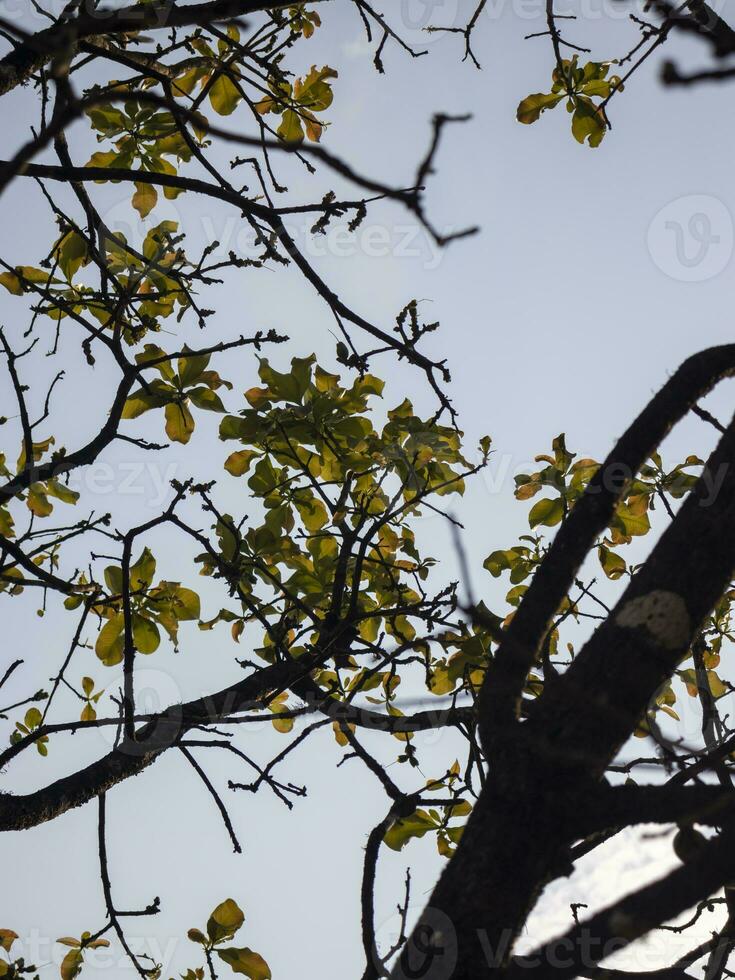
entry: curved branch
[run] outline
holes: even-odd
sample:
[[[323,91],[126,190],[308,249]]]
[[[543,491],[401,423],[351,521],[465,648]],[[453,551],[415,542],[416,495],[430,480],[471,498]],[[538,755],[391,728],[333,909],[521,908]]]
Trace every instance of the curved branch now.
[[[104,793],[122,780],[138,774],[150,765],[165,751],[175,745],[190,728],[222,719],[232,712],[259,705],[258,700],[269,691],[285,686],[294,674],[304,669],[299,663],[281,663],[260,669],[243,680],[214,694],[185,703],[171,706],[136,732],[136,741],[123,741],[118,748],[88,766],[37,791],[22,796],[0,793],[0,830],[22,830],[41,824]],[[7,762],[8,750],[2,762]]]
[[[487,753],[494,741],[508,731],[518,719],[521,695],[528,671],[534,662],[541,642],[586,555],[613,516],[615,507],[641,466],[676,422],[684,416],[693,404],[721,380],[735,373],[735,345],[725,345],[703,351],[687,359],[640,414],[623,435],[588,485],[585,492],[559,530],[546,556],[536,572],[486,674],[479,698],[481,740]]]
[[[645,823],[697,823],[708,826],[718,826],[735,816],[735,791],[727,791],[717,785],[696,784],[691,786],[671,785],[640,786],[634,785],[609,786],[602,784],[589,792],[586,804],[589,808],[589,817],[582,816],[582,825],[588,823],[587,835],[610,829]]]
[[[417,351],[413,345],[404,342],[366,320],[347,307],[316,272],[299,251],[288,233],[278,212],[251,200],[232,190],[200,179],[172,174],[99,167],[67,167],[39,164],[27,164],[20,175],[44,178],[65,183],[92,181],[119,181],[138,182],[200,193],[235,206],[243,212],[259,218],[270,226],[289,256],[331,309],[424,371],[443,406],[449,407],[448,400],[433,377],[438,370],[446,381],[449,373],[446,368]],[[0,173],[8,165],[6,161],[0,161]]]
[[[555,980],[572,980],[613,952],[617,951],[693,906],[700,900],[714,893],[735,877],[735,835],[731,829],[703,847],[698,856],[686,864],[655,882],[627,896],[526,956],[515,959],[502,974],[503,980],[521,980],[534,972],[540,976],[548,976],[550,962],[554,964],[553,973]]]
[[[189,5],[177,5],[167,0],[147,4],[136,4],[121,8],[94,8],[89,5],[74,20],[61,20],[48,28],[30,36],[0,60],[0,96],[29,80],[31,76],[60,53],[74,48],[80,41],[145,30],[168,30],[180,27],[202,26],[219,21],[228,20],[251,13],[288,7],[290,3],[277,0],[215,0]]]

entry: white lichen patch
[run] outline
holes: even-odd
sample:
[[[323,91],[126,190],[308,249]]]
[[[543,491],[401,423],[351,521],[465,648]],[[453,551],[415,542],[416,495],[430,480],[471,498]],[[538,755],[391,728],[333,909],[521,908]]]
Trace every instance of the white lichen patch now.
[[[671,650],[684,646],[689,642],[691,626],[689,614],[685,603],[681,596],[676,593],[664,590],[654,590],[649,593],[632,600],[625,604],[615,619],[616,625],[627,628],[644,628],[660,647]]]

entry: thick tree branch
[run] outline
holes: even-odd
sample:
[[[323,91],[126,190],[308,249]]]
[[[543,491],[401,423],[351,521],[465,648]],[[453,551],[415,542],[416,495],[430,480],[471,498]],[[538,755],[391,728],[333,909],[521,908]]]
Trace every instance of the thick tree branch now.
[[[554,964],[554,980],[570,980],[608,956],[692,907],[700,900],[714,893],[735,877],[735,832],[731,829],[714,840],[707,843],[693,860],[648,886],[628,895],[551,942],[516,960],[502,974],[503,980],[520,980],[529,975],[548,976],[549,964]]]
[[[641,466],[674,424],[682,418],[693,404],[722,379],[735,373],[735,344],[702,351],[686,360],[626,431],[588,485],[584,494],[558,532],[543,562],[536,572],[522,603],[505,633],[504,638],[487,672],[480,694],[480,734],[485,751],[489,752],[497,738],[508,734],[518,718],[521,695],[528,671],[534,662],[541,642],[563,599],[567,594],[584,559],[597,537],[607,526],[621,497]]]
[[[697,823],[710,826],[718,826],[735,818],[735,789],[726,792],[721,786],[700,784],[689,786],[674,785],[640,786],[627,785],[613,786],[602,784],[589,791],[587,803],[589,815],[580,817],[583,824],[589,819],[589,834],[609,829],[645,823]]]
[[[56,55],[64,52],[73,53],[77,44],[85,40],[103,39],[139,31],[169,30],[180,27],[199,26],[225,21],[259,11],[280,9],[290,4],[279,0],[218,0],[188,5],[178,5],[170,0],[160,0],[147,4],[136,4],[120,8],[94,8],[90,5],[76,18],[59,22],[31,36],[0,60],[0,96],[26,82]]]
[[[123,741],[118,748],[88,766],[37,791],[18,797],[7,793],[0,794],[0,830],[23,830],[49,820],[102,794],[118,783],[143,771],[194,726],[217,721],[247,707],[257,707],[260,699],[270,691],[287,686],[289,680],[304,669],[301,664],[290,662],[264,667],[241,681],[214,694],[182,704],[174,705],[137,730],[135,742]],[[12,753],[8,750],[1,760],[5,765]]]

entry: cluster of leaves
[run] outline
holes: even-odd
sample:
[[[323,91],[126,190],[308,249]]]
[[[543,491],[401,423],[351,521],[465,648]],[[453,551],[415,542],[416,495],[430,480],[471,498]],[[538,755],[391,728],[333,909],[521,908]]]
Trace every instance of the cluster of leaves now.
[[[60,963],[60,980],[74,980],[80,974],[84,964],[84,954],[86,950],[110,947],[109,941],[84,931],[80,938],[62,937],[56,941],[69,949]],[[12,929],[0,929],[0,946],[9,956],[8,960],[0,959],[0,978],[7,980],[17,980],[29,974],[35,974],[32,980],[39,980],[36,965],[26,964],[23,957],[19,956],[11,960],[10,955],[12,947],[19,937]]]
[[[289,8],[288,13],[291,31],[295,33],[299,33],[306,38],[311,37],[316,29],[321,25],[321,19],[318,13],[314,11],[307,10],[305,4],[301,3],[293,6]]]
[[[222,945],[231,941],[244,922],[244,914],[233,899],[227,899],[214,909],[207,923],[206,932],[193,928],[188,931],[188,938],[202,947],[209,964],[213,952],[237,974],[243,975],[253,980],[271,980],[271,972],[264,958],[249,948]],[[94,935],[86,930],[79,938],[64,936],[56,941],[69,949],[60,963],[60,980],[74,980],[82,972],[85,951],[110,947],[110,942],[98,933]],[[0,977],[9,980],[19,980],[23,975],[36,972],[36,965],[26,965],[22,956],[12,960],[0,959]],[[10,955],[12,946],[20,937],[11,929],[0,929],[0,948]],[[182,980],[204,980],[204,968],[188,969]],[[160,967],[144,971],[154,980],[160,976]],[[38,980],[38,974],[32,980]]]
[[[81,680],[81,687],[83,694],[84,705],[80,717],[80,721],[93,721],[97,718],[96,705],[104,693],[104,688],[95,692],[95,684],[94,679],[88,676],[84,676]]]
[[[190,294],[184,282],[188,265],[184,252],[179,246],[178,223],[165,219],[148,230],[139,251],[131,247],[122,233],[114,232],[103,237],[106,269],[115,279],[119,292],[115,294],[99,291],[77,279],[78,273],[90,264],[87,242],[74,230],[63,233],[50,253],[51,272],[28,266],[19,266],[0,274],[0,283],[15,296],[29,293],[41,297],[35,311],[56,321],[87,313],[106,329],[118,332],[128,344],[136,344],[150,331],[161,330],[161,321],[177,311],[179,319],[190,305]]]
[[[56,478],[50,478],[46,480],[31,483],[26,493],[20,492],[17,498],[25,500],[26,507],[36,518],[45,518],[52,514],[54,509],[53,499],[74,506],[79,498],[79,494]],[[3,505],[0,509],[0,533],[9,538],[15,537],[14,520],[8,507]],[[33,464],[41,462],[55,442],[54,436],[32,443]],[[16,473],[22,472],[27,466],[26,447],[22,446],[16,465]],[[5,462],[6,456],[0,452],[0,476],[10,480],[13,475]]]
[[[229,24],[212,45],[203,31],[196,31],[187,43],[192,56],[182,62],[170,85],[173,98],[192,103],[187,118],[194,128],[195,147],[205,148],[208,120],[198,107],[206,97],[216,115],[229,116],[244,101],[255,115],[276,112],[283,117],[276,134],[286,142],[300,142],[305,133],[310,140],[319,140],[325,124],[314,115],[327,109],[334,97],[328,80],[337,76],[337,72],[327,66],[319,70],[314,67],[303,78],[290,82],[282,64],[283,57],[274,33],[263,49],[254,52],[243,42],[237,25]],[[184,135],[176,113],[145,102],[124,82],[106,88],[117,96],[115,103],[102,102],[88,110],[87,114],[99,142],[111,141],[114,148],[94,153],[86,166],[102,168],[137,169],[141,171],[174,175],[178,173],[178,163],[190,161],[194,150]],[[317,13],[297,3],[280,22],[286,33],[285,47],[297,36],[309,39],[321,22]],[[146,217],[157,204],[158,192],[150,183],[138,180],[132,202],[142,217]],[[252,77],[249,61],[255,55],[257,76],[264,67],[271,68],[268,83],[272,95],[255,103],[247,90],[263,91],[261,84]],[[183,192],[180,188],[166,186],[163,194],[171,200]],[[273,56],[264,58],[269,47]]]
[[[462,620],[452,628],[444,631],[437,638],[444,654],[431,656],[428,674],[428,689],[435,695],[439,696],[457,692],[459,690],[478,691],[481,685],[491,652],[491,636],[486,626],[474,624],[468,625]],[[501,625],[501,620],[481,603],[479,609],[485,623],[490,623],[496,628]]]
[[[221,387],[232,389],[231,383],[222,379],[216,371],[208,369],[210,355],[195,355],[185,346],[175,368],[162,349],[152,344],[146,344],[142,352],[136,354],[136,362],[144,369],[150,362],[161,377],[145,384],[130,395],[123,410],[122,419],[134,419],[155,408],[164,408],[166,434],[172,441],[184,444],[188,442],[195,428],[195,421],[188,406],[192,405],[201,410],[225,413],[225,407],[216,392]]]
[[[256,653],[268,663],[285,656],[296,657],[324,642],[329,622],[342,620],[351,624],[342,641],[328,639],[334,648],[312,677],[330,696],[348,700],[360,694],[397,716],[401,710],[392,703],[401,680],[398,657],[418,655],[425,663],[437,694],[448,688],[478,656],[485,662],[489,641],[482,632],[457,623],[439,638],[448,662],[433,657],[424,627],[442,619],[442,602],[453,609],[453,587],[437,603],[425,590],[434,559],[419,553],[411,521],[431,499],[462,492],[471,467],[461,450],[461,432],[436,420],[417,417],[408,399],[386,412],[383,426],[373,424],[369,402],[383,393],[383,381],[364,373],[347,384],[317,365],[314,356],[293,359],[290,371],[281,374],[264,357],[258,366],[261,385],[245,392],[246,408],[238,415],[223,415],[220,438],[242,443],[223,464],[231,477],[246,480],[250,496],[262,503],[262,521],[244,530],[226,515],[219,515],[215,526],[220,548],[198,556],[204,574],[227,578],[240,600],[240,609],[225,609],[199,627],[210,630],[218,621],[231,622],[233,639],[239,639],[248,621],[265,627]],[[162,349],[147,343],[136,359],[140,368],[153,367],[160,376],[131,394],[124,410],[127,418],[162,409],[169,438],[186,442],[194,425],[187,404],[224,413],[216,389],[228,384],[209,368],[209,355],[193,356],[186,349],[174,367]],[[142,655],[154,653],[164,631],[176,645],[180,622],[200,619],[200,596],[178,582],[155,581],[156,559],[147,546],[129,566],[127,590],[132,647]],[[106,667],[121,663],[125,648],[125,576],[122,564],[106,566],[101,584],[80,575],[64,604],[69,611],[87,605],[102,624],[93,649]],[[82,680],[82,720],[93,720],[102,691],[96,692],[92,677]],[[285,693],[268,702],[276,729],[290,731],[293,719],[277,717],[287,706]],[[395,736],[406,745],[401,760],[415,764],[409,732]],[[381,664],[366,666],[359,662],[360,653],[384,658]],[[387,637],[395,647],[387,659],[382,651]],[[336,569],[343,585],[335,598]],[[483,458],[489,453],[489,440],[482,441]],[[35,743],[45,752],[45,737]]]
[[[412,611],[420,612],[423,600],[419,585],[427,578],[433,559],[420,557],[408,518],[418,513],[425,496],[463,492],[467,462],[462,455],[457,430],[417,417],[408,399],[387,413],[387,423],[378,432],[369,417],[368,398],[382,393],[383,382],[369,374],[357,378],[350,387],[341,386],[339,377],[318,367],[314,357],[293,359],[290,373],[279,373],[263,358],[258,369],[263,385],[245,393],[249,408],[221,420],[220,438],[239,441],[246,447],[231,453],[224,466],[230,474],[246,480],[252,496],[263,501],[265,521],[241,535],[228,517],[217,524],[223,563],[241,569],[238,588],[247,610],[258,604],[261,614],[273,612],[266,600],[255,598],[256,582],[280,594],[289,629],[289,645],[293,656],[294,628],[327,617],[333,601],[335,570],[341,555],[344,565],[340,573],[347,585],[333,616],[352,618],[357,635],[369,650],[383,632],[403,643],[413,644],[417,633],[410,622]],[[277,653],[274,634],[267,633],[260,654],[271,661]],[[216,574],[221,566],[214,556],[200,555],[205,572]]]
[[[146,172],[176,174],[178,169],[166,156],[185,162],[191,158],[192,151],[182,134],[172,113],[141,102],[132,96],[121,105],[105,103],[88,108],[86,112],[98,142],[112,140],[115,149],[95,152],[87,163],[89,167],[136,169]],[[140,181],[135,183],[136,190],[131,202],[142,217],[146,217],[158,202],[158,192],[153,185]],[[164,187],[163,191],[165,198],[174,199],[183,191],[174,187]],[[131,90],[119,85],[115,93],[124,97]],[[204,129],[195,132],[200,141],[204,138]]]
[[[196,928],[188,930],[188,939],[203,947],[208,963],[213,952],[219,959],[231,967],[234,973],[244,975],[253,980],[271,980],[271,972],[264,958],[250,948],[222,945],[231,941],[244,922],[244,914],[233,899],[227,899],[214,909],[206,925],[206,932]],[[200,980],[204,975],[203,968],[189,969],[184,976],[184,980]]]
[[[200,613],[200,600],[198,594],[176,582],[162,581],[152,586],[157,561],[146,546],[138,558],[129,568],[129,588],[132,640],[136,650],[142,654],[151,654],[159,648],[162,628],[177,648],[179,624],[184,621],[198,620]],[[103,573],[108,594],[93,601],[92,608],[104,623],[98,635],[95,647],[96,656],[107,666],[113,666],[123,661],[125,616],[123,608],[123,567],[109,564]],[[65,606],[71,610],[84,603],[84,593],[78,593],[65,599]]]
[[[460,778],[460,764],[456,759],[443,779],[427,781],[425,792],[437,792],[447,788],[453,793],[454,801],[442,807],[443,813],[432,807],[425,809],[418,806],[411,812],[396,819],[388,828],[384,836],[384,843],[393,850],[400,851],[410,840],[422,838],[427,834],[435,834],[437,850],[440,855],[447,858],[452,856],[463,833],[465,823],[452,823],[461,818],[466,818],[473,808],[470,802],[459,795],[460,791],[457,785]]]
[[[218,39],[216,52],[200,32],[190,40],[191,49],[200,57],[188,60],[184,71],[175,78],[172,89],[176,98],[190,97],[198,86],[201,91],[198,101],[207,96],[213,110],[219,115],[230,115],[244,98],[242,82],[246,79],[242,71],[244,50],[240,44],[241,36],[237,25],[229,24],[225,36]]]
[[[133,306],[134,314],[121,317],[118,304],[110,312],[110,304],[96,298],[85,308],[107,328],[119,330],[127,343],[133,345],[142,340],[148,331],[156,332],[161,329],[161,320],[167,318],[177,311],[177,321],[190,306],[191,298],[183,282],[188,263],[183,250],[179,245],[182,237],[178,232],[178,222],[165,220],[148,229],[139,253],[129,247],[124,235],[117,233],[105,238],[108,270],[124,290],[128,307]]]
[[[146,100],[145,91],[153,82],[149,78],[136,89],[126,82],[114,82],[102,89],[94,88],[88,93],[100,100],[85,111],[97,141],[107,146],[91,155],[86,166],[175,176],[194,154],[206,147],[207,119],[198,107],[205,97],[218,115],[229,115],[244,101],[263,131],[263,116],[274,112],[282,117],[277,135],[289,144],[305,138],[318,141],[326,124],[316,117],[333,102],[331,81],[338,74],[331,67],[312,68],[306,75],[291,82],[282,62],[286,51],[297,37],[309,38],[321,22],[317,14],[296,3],[285,15],[274,18],[274,28],[253,48],[241,41],[239,27],[230,23],[211,47],[203,31],[197,29],[185,45],[192,55],[180,62],[169,83],[173,96],[188,103],[185,115]],[[14,295],[32,294],[39,300],[35,311],[56,320],[87,314],[108,329],[120,331],[127,343],[138,343],[148,331],[160,331],[161,321],[178,309],[179,317],[192,303],[187,275],[194,270],[177,244],[177,223],[164,220],[149,230],[140,251],[129,245],[124,235],[100,227],[99,250],[118,291],[96,290],[77,277],[92,261],[88,240],[59,216],[61,234],[40,268],[24,264],[0,270],[0,283]],[[159,190],[145,180],[136,180],[131,203],[143,219],[149,216],[159,200]],[[180,187],[164,186],[163,195],[171,200],[184,192]],[[261,98],[264,87],[258,79],[266,71],[270,93]],[[123,47],[134,40],[134,35],[121,39]]]
[[[485,560],[484,567],[496,578],[508,572],[511,587],[505,597],[510,607],[517,607],[528,587],[528,582],[545,555],[547,546],[542,529],[555,527],[564,521],[598,469],[600,463],[590,458],[579,459],[568,450],[563,432],[553,440],[551,454],[540,454],[535,460],[546,465],[536,472],[518,474],[515,478],[517,499],[524,501],[544,492],[528,512],[528,524],[534,534],[521,535],[517,546],[492,552]],[[606,532],[596,544],[596,553],[601,568],[607,578],[613,581],[636,573],[637,565],[628,562],[618,549],[647,534],[652,528],[651,516],[658,503],[672,516],[672,505],[683,498],[695,484],[701,467],[704,461],[693,454],[669,470],[664,467],[660,454],[654,453],[635,478],[630,481]],[[717,673],[723,640],[735,640],[731,622],[734,589],[723,597],[699,633],[705,645],[703,655],[710,694],[717,699],[729,693],[730,687]],[[658,692],[655,707],[679,721],[673,706],[676,702],[676,694],[669,682]],[[699,696],[699,684],[695,669],[683,666],[676,672],[691,697]],[[569,616],[578,618],[580,601],[567,596],[558,612],[559,623]],[[548,634],[545,654],[557,656],[560,634],[556,624]],[[539,678],[531,673],[526,693],[539,694],[542,688]],[[636,733],[643,736],[649,731],[644,720]],[[690,650],[682,663],[692,659]],[[567,644],[568,651],[573,654],[573,645]],[[514,615],[512,609],[504,623]]]
[[[680,500],[696,482],[697,475],[685,472],[689,468],[703,466],[703,460],[691,455],[668,472],[664,469],[660,455],[655,453],[636,478],[630,482],[624,497],[617,507],[607,533],[598,544],[597,551],[601,567],[609,579],[618,579],[629,570],[624,558],[613,550],[622,545],[630,544],[634,538],[647,534],[651,527],[650,511],[654,511],[657,499],[666,503],[665,496]],[[566,449],[565,437],[562,432],[552,443],[552,455],[540,454],[535,461],[548,464],[535,473],[517,475],[515,495],[518,500],[532,499],[541,490],[552,491],[552,497],[544,496],[533,505],[528,516],[529,526],[533,530],[539,527],[554,527],[562,521],[582,494],[599,467],[599,463],[591,458],[578,459]],[[533,556],[528,549],[524,549],[520,562],[518,554],[495,552],[486,560],[486,567],[496,576],[501,570],[510,569],[512,582],[523,581],[543,557],[537,549]]]
[[[15,729],[11,734],[10,739],[11,743],[17,742],[41,726],[43,719],[41,711],[35,707],[31,707],[26,711],[23,722],[16,721],[15,725]],[[35,742],[36,748],[39,754],[44,757],[48,755],[48,736],[44,735],[38,738]]]
[[[31,980],[39,980],[36,966],[32,964],[26,964],[24,958],[19,956],[14,959],[10,959],[11,948],[19,937],[13,930],[2,928],[0,932],[0,948],[8,954],[8,960],[0,958],[0,978],[7,980],[17,980],[29,974],[36,974]]]
[[[288,79],[271,77],[268,84],[272,94],[259,101],[255,107],[259,114],[266,115],[270,113],[280,115],[281,121],[277,129],[278,136],[287,143],[297,144],[303,141],[305,135],[310,140],[316,142],[320,140],[325,124],[316,117],[315,113],[325,111],[333,102],[333,93],[329,79],[336,78],[338,73],[327,65],[319,69],[314,65],[304,78],[297,78],[292,84]]]
[[[550,93],[535,93],[522,100],[517,108],[517,120],[525,125],[535,122],[545,110],[553,108],[566,98],[567,111],[572,115],[571,128],[574,138],[580,143],[595,147],[599,146],[607,130],[607,123],[604,111],[594,99],[607,100],[614,92],[623,88],[620,77],[616,75],[607,77],[611,62],[588,62],[582,67],[578,67],[578,54],[569,59],[563,59],[552,72],[552,84]]]
[[[72,980],[79,975],[84,964],[84,950],[110,947],[109,941],[103,938],[94,938],[91,933],[84,931],[79,939],[71,937],[62,937],[56,941],[69,948],[60,965],[60,972],[61,980]]]

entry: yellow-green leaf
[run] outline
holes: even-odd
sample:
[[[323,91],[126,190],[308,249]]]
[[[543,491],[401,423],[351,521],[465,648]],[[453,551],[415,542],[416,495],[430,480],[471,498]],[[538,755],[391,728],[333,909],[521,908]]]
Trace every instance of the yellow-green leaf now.
[[[24,720],[26,726],[30,731],[36,728],[42,723],[42,715],[39,709],[35,707],[32,707],[26,712]]]
[[[267,963],[259,954],[248,948],[230,947],[216,951],[219,957],[230,966],[234,973],[243,974],[253,980],[271,980],[271,972]]]
[[[32,484],[29,489],[26,503],[29,510],[37,517],[45,517],[51,514],[53,510],[53,506],[46,495],[43,483]]]
[[[207,932],[211,942],[215,943],[232,938],[237,930],[241,927],[244,921],[244,914],[233,899],[227,899],[214,909],[207,924]]]
[[[209,91],[209,96],[212,107],[219,115],[228,115],[232,113],[240,101],[242,97],[236,86],[228,75],[221,73],[212,86]]]
[[[165,430],[168,436],[172,441],[184,444],[188,443],[195,426],[193,418],[187,406],[183,403],[168,403],[165,408],[165,415],[166,421]]]
[[[283,114],[282,121],[277,130],[277,134],[285,143],[298,143],[302,141],[304,137],[304,133],[299,115],[293,109],[287,109]]]
[[[539,525],[549,526],[549,527],[557,525],[562,519],[564,512],[563,500],[559,497],[554,499],[544,498],[538,501],[531,510],[529,514],[529,526],[533,528]]]
[[[65,235],[59,242],[56,248],[56,254],[59,266],[69,282],[79,269],[89,261],[87,243],[83,237],[73,230]]]
[[[106,622],[99,634],[95,646],[95,652],[98,658],[107,666],[113,666],[121,662],[123,658],[124,639],[123,635],[124,619],[122,614],[118,613]]]
[[[564,96],[564,93],[558,94],[535,93],[530,95],[519,103],[517,110],[517,120],[522,123],[526,124],[530,124],[538,120],[539,116],[544,110],[555,107]]]
[[[132,624],[133,640],[138,652],[145,655],[153,653],[157,649],[160,644],[160,633],[157,626],[152,620],[138,614],[133,614]]]
[[[248,470],[252,461],[258,458],[259,453],[254,450],[245,449],[240,451],[232,452],[225,462],[224,467],[232,476],[243,476]]]
[[[0,274],[0,284],[4,286],[8,291],[15,295],[23,295],[23,287],[20,280],[16,274],[10,271],[5,271]]]
[[[141,218],[145,218],[150,213],[157,203],[158,198],[158,194],[155,187],[149,183],[135,181],[136,190],[132,198],[132,205],[138,212]]]
[[[80,720],[85,722],[94,721],[97,716],[96,711],[92,704],[88,702],[85,705],[82,711],[80,716]]]
[[[134,591],[138,591],[142,589],[146,589],[150,586],[155,574],[156,566],[156,560],[149,548],[146,546],[139,557],[134,564],[130,566],[129,572],[130,588]]]
[[[81,948],[72,948],[65,956],[61,964],[60,969],[61,980],[73,980],[80,973],[83,963],[83,954]]]

